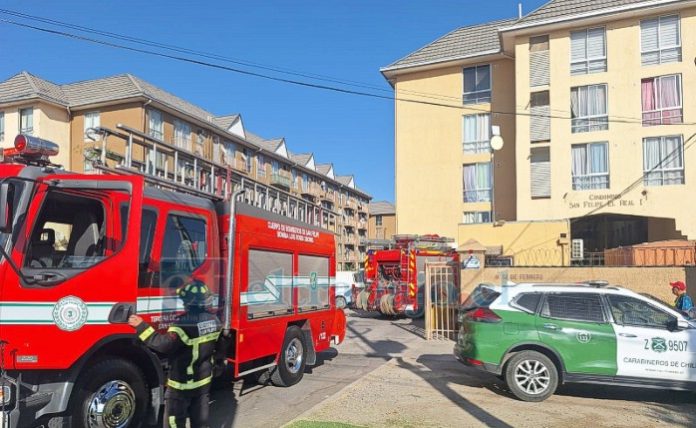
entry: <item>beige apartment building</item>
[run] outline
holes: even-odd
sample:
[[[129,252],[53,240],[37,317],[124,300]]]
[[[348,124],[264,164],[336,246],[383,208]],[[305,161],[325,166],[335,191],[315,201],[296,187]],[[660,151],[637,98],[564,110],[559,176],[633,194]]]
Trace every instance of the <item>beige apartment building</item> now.
[[[525,265],[524,259],[548,258],[555,264],[580,263],[587,253],[639,243],[675,239],[696,239],[696,219],[683,205],[696,197],[696,152],[690,149],[696,142],[696,98],[687,96],[696,89],[696,1],[652,0],[555,0],[520,18],[458,29],[382,70],[400,100],[395,103],[396,201],[399,234],[430,230],[456,237],[460,246],[472,238],[488,247],[491,259],[506,259],[510,264]],[[472,160],[465,152],[467,142],[478,133],[478,120],[470,119],[472,92],[490,94],[490,103],[477,103],[478,114],[490,114],[490,124],[500,126],[505,145],[495,156],[491,185],[491,204],[472,205],[467,199],[467,188],[487,189],[486,167],[476,170],[476,181],[466,177]],[[414,187],[430,190],[424,195],[409,191]],[[406,102],[402,99],[416,99],[427,103]],[[490,136],[490,131],[483,131],[482,141]],[[476,77],[475,85],[468,83],[471,75]],[[486,162],[487,152],[476,162]]]
[[[368,239],[372,240],[390,240],[396,232],[396,212],[395,207],[392,203],[385,201],[377,201],[369,203]]]
[[[355,269],[364,258],[370,195],[357,188],[353,175],[337,175],[332,164],[317,164],[313,153],[299,154],[289,151],[284,138],[268,139],[247,131],[239,114],[217,116],[143,80],[128,74],[61,85],[57,85],[26,72],[22,72],[0,83],[0,146],[11,147],[15,134],[26,133],[59,143],[62,152],[54,161],[73,171],[93,172],[93,160],[100,160],[108,166],[123,164],[125,156],[125,143],[111,136],[104,142],[104,135],[90,130],[101,127],[117,131],[117,124],[121,124],[161,142],[168,143],[180,150],[200,156],[232,171],[232,180],[237,186],[254,189],[250,203],[263,203],[262,198],[274,195],[277,201],[305,201],[321,207],[319,218],[314,219],[337,234],[337,270]],[[133,149],[132,157],[134,165],[166,178],[174,162],[171,156],[139,147]]]

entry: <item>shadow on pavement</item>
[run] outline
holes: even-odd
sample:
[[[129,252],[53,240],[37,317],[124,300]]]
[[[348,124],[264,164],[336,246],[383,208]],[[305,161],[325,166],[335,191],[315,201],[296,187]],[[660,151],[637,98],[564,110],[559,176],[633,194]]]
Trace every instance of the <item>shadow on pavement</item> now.
[[[347,328],[354,336],[356,340],[360,340],[370,348],[372,352],[365,353],[367,357],[376,358],[382,358],[389,361],[392,357],[392,354],[399,354],[407,348],[403,343],[392,340],[380,340],[372,341],[367,338],[364,333],[359,332],[348,323]],[[368,334],[371,330],[369,329],[364,332]]]
[[[338,351],[334,348],[328,348],[330,349],[317,353],[316,358],[316,363],[312,366],[306,365],[304,373],[309,374],[313,373],[313,369],[320,368],[326,361],[330,361],[338,356]]]

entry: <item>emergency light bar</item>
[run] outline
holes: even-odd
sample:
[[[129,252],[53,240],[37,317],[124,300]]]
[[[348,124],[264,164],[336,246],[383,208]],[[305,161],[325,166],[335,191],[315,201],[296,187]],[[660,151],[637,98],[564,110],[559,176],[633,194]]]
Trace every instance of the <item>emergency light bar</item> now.
[[[36,137],[30,136],[23,134],[18,134],[14,141],[14,147],[18,155],[38,156],[42,156],[46,157],[59,155],[59,146],[52,142]]]

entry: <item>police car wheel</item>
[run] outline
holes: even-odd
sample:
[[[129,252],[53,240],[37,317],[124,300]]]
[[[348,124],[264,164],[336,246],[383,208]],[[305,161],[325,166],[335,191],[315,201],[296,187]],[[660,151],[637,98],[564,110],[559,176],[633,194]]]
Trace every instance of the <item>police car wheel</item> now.
[[[558,372],[556,366],[547,356],[535,351],[523,351],[514,355],[506,365],[505,374],[505,381],[512,394],[522,401],[533,402],[539,402],[545,400],[554,393],[558,385]]]
[[[289,326],[286,332],[277,366],[272,370],[271,379],[272,384],[276,386],[286,387],[291,386],[299,382],[303,377],[306,364],[307,348],[302,330],[296,326]]]
[[[335,299],[335,304],[338,309],[344,309],[347,305],[345,297],[341,296],[337,296]]]
[[[139,427],[144,419],[148,402],[148,396],[143,374],[135,365],[127,361],[119,359],[110,359],[99,362],[86,370],[75,385],[75,399],[72,403],[72,419],[75,427],[82,428],[104,428]]]

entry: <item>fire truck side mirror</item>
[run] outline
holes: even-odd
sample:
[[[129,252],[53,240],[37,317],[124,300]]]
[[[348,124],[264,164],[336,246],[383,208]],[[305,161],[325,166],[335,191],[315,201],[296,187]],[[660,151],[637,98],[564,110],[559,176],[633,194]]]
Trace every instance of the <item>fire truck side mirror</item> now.
[[[0,232],[5,233],[11,232],[13,221],[13,209],[12,205],[14,197],[14,185],[8,182],[3,182],[0,186]]]

